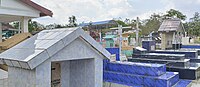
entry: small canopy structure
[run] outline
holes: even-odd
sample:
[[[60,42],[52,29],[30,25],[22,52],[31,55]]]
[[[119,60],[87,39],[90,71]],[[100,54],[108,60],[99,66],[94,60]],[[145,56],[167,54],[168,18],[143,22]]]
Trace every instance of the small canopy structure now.
[[[29,19],[41,17],[46,16],[51,16],[53,15],[52,11],[49,10],[35,3],[30,0],[0,0],[0,38],[3,38],[1,37],[2,35],[2,27],[1,23],[7,23],[17,21],[20,23],[19,31],[21,31],[23,33],[27,33],[28,31],[28,23]]]
[[[160,32],[168,32],[173,31],[171,32],[176,31],[180,31],[180,30],[184,31],[184,29],[183,24],[182,24],[180,19],[167,19],[169,20],[164,20],[158,30]]]
[[[173,48],[174,49],[178,49],[176,48],[181,46],[180,45],[182,42],[182,37],[185,36],[185,30],[182,23],[180,19],[174,18],[170,19],[168,19],[163,21],[163,22],[158,30],[159,33],[161,33],[161,48],[162,50],[169,49]],[[180,46],[175,46],[178,45]]]
[[[109,59],[111,54],[84,31],[80,28],[75,28],[68,28],[48,30],[44,30],[15,46],[0,54],[0,65],[8,65],[8,73],[9,87],[15,86],[16,87],[22,87],[25,85],[28,87],[51,87],[54,82],[58,83],[63,87],[102,87],[103,77],[103,59]],[[51,78],[59,78],[55,80]]]

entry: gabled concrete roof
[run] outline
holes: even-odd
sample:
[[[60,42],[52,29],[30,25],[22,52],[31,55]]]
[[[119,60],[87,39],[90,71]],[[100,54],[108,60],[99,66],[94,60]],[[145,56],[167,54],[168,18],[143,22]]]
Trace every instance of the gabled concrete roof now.
[[[168,20],[164,20],[161,25],[159,29],[157,30],[160,32],[162,32],[165,31],[163,32],[168,31],[176,31],[181,28],[183,29],[182,26],[183,27],[180,19],[166,19]],[[181,26],[182,27],[180,27],[180,26]]]
[[[28,5],[41,12],[40,15],[41,16],[51,16],[51,18],[53,14],[52,11],[49,10],[41,6],[30,0],[19,0],[22,2]]]
[[[110,57],[110,53],[107,51],[98,43],[91,37],[87,34],[80,28],[76,28],[78,27],[74,28],[67,28],[48,30],[44,30],[30,38],[15,46],[4,52],[0,54],[0,64],[5,64],[9,66],[19,67],[22,68],[29,69],[33,69],[43,62],[48,59],[62,49],[68,45],[77,38],[81,37],[84,40],[89,44],[102,55],[106,57],[104,58],[108,58]]]

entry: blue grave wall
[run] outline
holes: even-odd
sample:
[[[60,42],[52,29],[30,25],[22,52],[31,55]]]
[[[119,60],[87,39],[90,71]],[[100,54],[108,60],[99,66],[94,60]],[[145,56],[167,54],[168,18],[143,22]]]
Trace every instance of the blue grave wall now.
[[[119,61],[120,61],[120,57],[119,48],[106,48],[106,50],[112,54],[116,54],[116,60]]]

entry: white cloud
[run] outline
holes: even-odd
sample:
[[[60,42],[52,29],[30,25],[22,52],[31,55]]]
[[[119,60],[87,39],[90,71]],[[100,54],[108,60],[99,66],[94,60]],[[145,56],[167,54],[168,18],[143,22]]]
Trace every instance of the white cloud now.
[[[76,16],[79,23],[83,22],[81,21],[87,22],[91,21],[108,20],[110,19],[122,17],[123,18],[128,18],[132,19],[137,17],[137,16],[141,18],[141,19],[145,19],[149,17],[152,13],[164,13],[171,8],[176,9],[178,8],[178,10],[185,11],[186,14],[187,12],[187,15],[191,14],[190,9],[183,9],[184,5],[183,7],[182,4],[185,5],[191,4],[195,2],[200,4],[200,0],[155,0],[153,4],[149,6],[148,4],[150,3],[149,1],[147,2],[144,0],[132,0],[134,1],[128,0],[31,0],[53,11],[53,14],[54,12],[53,18],[46,17],[37,19],[35,19],[39,22],[43,24],[59,23],[64,24],[68,23],[68,17],[74,15]],[[149,7],[144,7],[147,5]],[[163,4],[160,6],[158,5]]]

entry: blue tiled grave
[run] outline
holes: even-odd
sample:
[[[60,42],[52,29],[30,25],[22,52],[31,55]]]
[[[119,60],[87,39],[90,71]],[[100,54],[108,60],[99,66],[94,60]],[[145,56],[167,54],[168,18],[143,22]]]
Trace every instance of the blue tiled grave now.
[[[152,76],[159,76],[165,73],[166,71],[166,65],[164,64],[155,64],[147,63],[127,62],[109,62],[111,63],[107,63],[107,67],[104,69],[107,71],[119,72],[124,73],[139,75]]]
[[[163,66],[166,70],[166,68],[164,64],[157,64],[145,63],[141,63],[119,62],[110,62],[108,60],[104,61],[104,72],[103,77],[105,82],[115,83],[129,86],[138,87],[136,86],[143,87],[171,87],[175,85],[175,84],[177,85],[178,80],[179,82],[179,74],[176,72],[166,72],[165,70],[163,74],[153,74],[135,73],[138,72],[146,72],[150,71],[151,72],[155,72],[155,69],[153,68],[158,68],[157,71],[160,72],[158,67],[159,67]],[[138,67],[145,67],[144,70],[140,69],[138,69]],[[138,70],[134,70],[137,69],[134,67],[137,67]],[[152,66],[151,68],[148,66]],[[187,86],[182,86],[185,87]],[[140,71],[141,70],[143,71]]]
[[[163,75],[154,77],[150,76],[139,75],[129,74],[119,73],[108,71],[104,71],[104,81],[109,82],[117,83],[122,84],[128,85],[130,86],[139,85],[143,85],[145,87],[170,87],[174,85],[178,82],[179,78],[179,76],[177,72],[167,72],[164,74]]]

